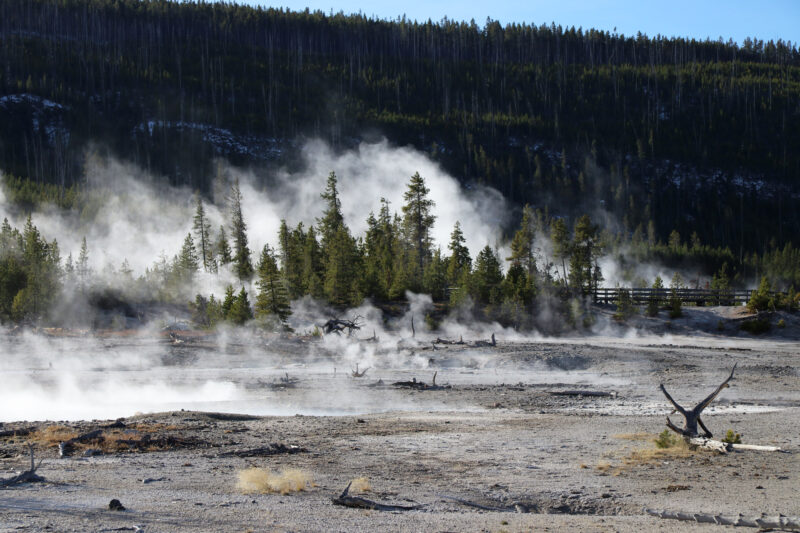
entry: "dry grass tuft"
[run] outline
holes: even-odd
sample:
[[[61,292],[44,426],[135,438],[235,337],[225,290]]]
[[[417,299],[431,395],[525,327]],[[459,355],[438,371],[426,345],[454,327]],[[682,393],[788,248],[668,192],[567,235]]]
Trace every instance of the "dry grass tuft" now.
[[[310,487],[314,486],[313,480],[311,474],[303,470],[290,468],[284,469],[277,473],[254,467],[239,472],[237,487],[240,491],[246,494],[253,493],[276,493],[285,494],[303,491]]]
[[[38,429],[30,434],[27,438],[30,441],[41,446],[48,447],[55,447],[61,442],[69,440],[78,436],[78,434],[74,429],[61,425],[51,425]]]
[[[369,479],[363,476],[353,479],[351,482],[350,491],[353,492],[363,493],[371,491],[371,485]]]
[[[610,469],[612,465],[607,461],[598,461],[596,465],[595,466],[596,470],[600,471],[601,472],[606,472]]]
[[[650,441],[656,438],[655,434],[644,432],[639,432],[635,433],[616,434],[611,437],[613,438],[622,440],[639,441]]]

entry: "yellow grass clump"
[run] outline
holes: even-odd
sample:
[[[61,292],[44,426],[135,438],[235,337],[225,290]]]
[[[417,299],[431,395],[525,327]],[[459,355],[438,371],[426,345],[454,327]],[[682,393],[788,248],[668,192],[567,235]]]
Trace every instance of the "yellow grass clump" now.
[[[244,494],[255,493],[276,493],[285,494],[303,491],[314,486],[311,474],[303,470],[290,468],[284,469],[277,473],[255,467],[239,471],[237,487]]]
[[[61,425],[50,425],[32,432],[28,437],[28,440],[37,444],[47,447],[57,446],[61,442],[69,440],[78,436],[78,434],[74,429]]]
[[[371,485],[369,479],[363,476],[353,479],[350,484],[350,492],[364,493],[371,491]]]

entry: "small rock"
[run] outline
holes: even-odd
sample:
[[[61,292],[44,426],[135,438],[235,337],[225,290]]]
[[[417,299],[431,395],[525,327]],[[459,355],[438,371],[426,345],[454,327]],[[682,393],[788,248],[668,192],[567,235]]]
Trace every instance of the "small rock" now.
[[[109,510],[116,511],[125,511],[126,509],[121,503],[118,499],[112,499],[109,504],[108,506]]]
[[[87,449],[83,452],[83,457],[91,457],[100,455],[104,455],[103,454],[102,450],[98,449],[91,448]]]

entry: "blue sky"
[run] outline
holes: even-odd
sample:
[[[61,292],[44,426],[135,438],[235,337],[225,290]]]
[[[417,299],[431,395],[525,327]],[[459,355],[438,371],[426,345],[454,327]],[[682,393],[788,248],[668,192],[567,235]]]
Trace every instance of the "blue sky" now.
[[[410,19],[439,21],[445,16],[454,20],[475,20],[481,27],[488,16],[503,23],[518,22],[541,24],[554,22],[563,26],[590,27],[632,35],[639,31],[649,35],[679,36],[716,39],[721,36],[726,41],[730,38],[740,43],[748,36],[765,40],[781,38],[800,45],[800,0],[669,0],[658,2],[643,0],[513,0],[492,2],[467,0],[457,2],[438,0],[409,0],[405,2],[368,3],[351,0],[278,0],[271,2],[260,0],[237,0],[239,4],[285,7],[295,10],[305,9],[351,13],[361,12],[381,18],[394,19],[404,14]]]

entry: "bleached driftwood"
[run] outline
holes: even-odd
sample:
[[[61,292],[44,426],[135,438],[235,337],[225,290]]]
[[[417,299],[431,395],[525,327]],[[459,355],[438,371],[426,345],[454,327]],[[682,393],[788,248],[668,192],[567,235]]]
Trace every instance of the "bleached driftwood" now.
[[[717,440],[697,437],[688,439],[687,442],[690,446],[717,452],[723,454],[733,450],[746,450],[755,451],[778,452],[784,451],[780,447],[772,446],[745,444],[724,442]]]
[[[664,519],[670,519],[720,525],[758,528],[767,530],[772,529],[776,529],[792,531],[800,531],[800,517],[787,517],[782,515],[772,516],[763,515],[755,517],[749,517],[741,515],[717,515],[705,513],[698,513],[664,510],[657,510],[646,508],[645,513]]]
[[[41,464],[41,460],[38,465],[35,463],[34,448],[32,444],[28,444],[30,455],[30,469],[8,479],[0,479],[0,487],[5,488],[18,484],[28,482],[41,482],[46,480],[43,477],[36,474],[36,471]]]

